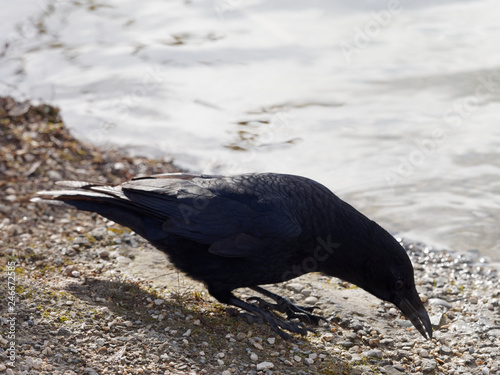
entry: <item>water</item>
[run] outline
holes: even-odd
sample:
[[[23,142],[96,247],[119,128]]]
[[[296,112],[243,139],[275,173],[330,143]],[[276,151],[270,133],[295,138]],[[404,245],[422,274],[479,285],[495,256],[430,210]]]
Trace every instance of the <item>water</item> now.
[[[500,259],[500,128],[497,123],[500,111],[500,27],[498,21],[498,1],[373,1],[221,0],[209,1],[152,0],[142,4],[131,0],[57,1],[24,0],[4,5],[0,20],[0,94],[42,100],[61,107],[65,121],[77,136],[97,144],[117,144],[129,147],[131,151],[171,157],[182,167],[205,173],[234,173],[254,171],[273,171],[300,174],[319,180],[393,233],[461,251],[475,248],[493,258]]]

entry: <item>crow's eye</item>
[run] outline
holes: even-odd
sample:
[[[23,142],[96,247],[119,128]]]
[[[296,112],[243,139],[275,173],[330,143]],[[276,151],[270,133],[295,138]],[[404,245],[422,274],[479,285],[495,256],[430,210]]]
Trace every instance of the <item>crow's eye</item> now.
[[[398,290],[403,288],[404,286],[404,282],[401,280],[397,280],[395,283],[395,288]]]

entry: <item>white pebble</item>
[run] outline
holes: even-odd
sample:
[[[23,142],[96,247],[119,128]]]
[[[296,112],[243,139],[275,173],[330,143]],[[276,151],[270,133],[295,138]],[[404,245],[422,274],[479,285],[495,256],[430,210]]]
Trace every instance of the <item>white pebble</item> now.
[[[225,357],[225,354],[222,352],[221,352],[217,354],[218,358],[222,358],[221,359]]]
[[[266,340],[270,343],[269,344],[273,345],[275,342],[276,338],[272,337],[271,337]]]
[[[311,353],[309,356],[310,359],[314,360],[318,357],[317,353]]]
[[[314,362],[315,361],[310,358],[305,358],[304,360],[307,365],[312,365]]]
[[[293,357],[294,361],[299,362],[301,362],[302,358],[297,355],[296,355]]]
[[[204,351],[200,351],[199,354],[201,356],[205,356],[205,352]]]
[[[12,369],[8,368],[6,371],[6,375],[15,375]]]
[[[182,335],[185,337],[186,337],[190,336],[191,332],[191,329],[189,329]]]
[[[163,304],[164,302],[164,300],[162,299],[155,299],[154,304],[155,302],[155,305],[159,306]]]
[[[105,340],[102,338],[100,338],[96,340],[96,344],[99,346],[103,346],[105,344]]]
[[[258,359],[258,355],[252,352],[250,355],[250,359],[253,361],[257,361]]]
[[[71,276],[77,278],[80,276],[80,272],[75,270],[76,271],[72,271],[71,274]]]
[[[201,325],[201,323],[199,319],[198,319],[194,321],[193,324],[199,326]]]
[[[257,371],[265,370],[270,369],[274,367],[274,364],[270,362],[265,361],[260,363],[256,366]]]
[[[52,351],[50,347],[48,347],[48,346],[44,348],[42,352],[42,354],[46,355],[44,356],[48,356],[52,355]]]
[[[32,365],[34,369],[38,369],[37,370],[41,369],[43,364],[43,360],[39,358],[38,358],[34,360]]]
[[[218,359],[217,362],[218,364],[222,366],[223,364],[224,366],[224,361],[222,359]]]

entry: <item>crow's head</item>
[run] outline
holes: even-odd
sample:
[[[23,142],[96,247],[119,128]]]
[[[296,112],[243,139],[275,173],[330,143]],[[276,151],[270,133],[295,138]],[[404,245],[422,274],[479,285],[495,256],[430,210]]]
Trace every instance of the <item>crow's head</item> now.
[[[432,338],[432,328],[428,314],[419,296],[415,286],[413,267],[406,252],[396,240],[384,244],[390,248],[380,249],[367,258],[365,264],[363,265],[364,273],[360,279],[358,285],[377,297],[395,304],[425,338]]]
[[[321,271],[329,275],[341,278],[360,287],[381,299],[395,304],[425,338],[432,338],[432,329],[429,317],[415,287],[413,267],[408,255],[405,250],[394,237],[377,224],[351,209],[350,214],[343,217],[347,224],[339,239],[338,248],[331,251],[331,256],[322,265]]]

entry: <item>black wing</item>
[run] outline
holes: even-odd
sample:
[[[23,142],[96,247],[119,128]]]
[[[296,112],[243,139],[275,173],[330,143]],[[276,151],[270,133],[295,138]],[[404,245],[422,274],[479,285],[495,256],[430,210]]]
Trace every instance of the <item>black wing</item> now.
[[[69,195],[71,191],[57,192],[40,192],[41,197],[67,202],[80,209],[96,212],[134,230],[148,240],[168,240],[168,236],[177,236],[203,244],[209,245],[209,251],[220,256],[233,257],[251,256],[257,252],[265,251],[273,241],[290,240],[300,235],[301,227],[292,209],[293,203],[279,191],[281,187],[271,180],[273,175],[244,175],[231,177],[178,174],[166,174],[135,179],[116,186],[74,183],[69,186],[80,188]]]

